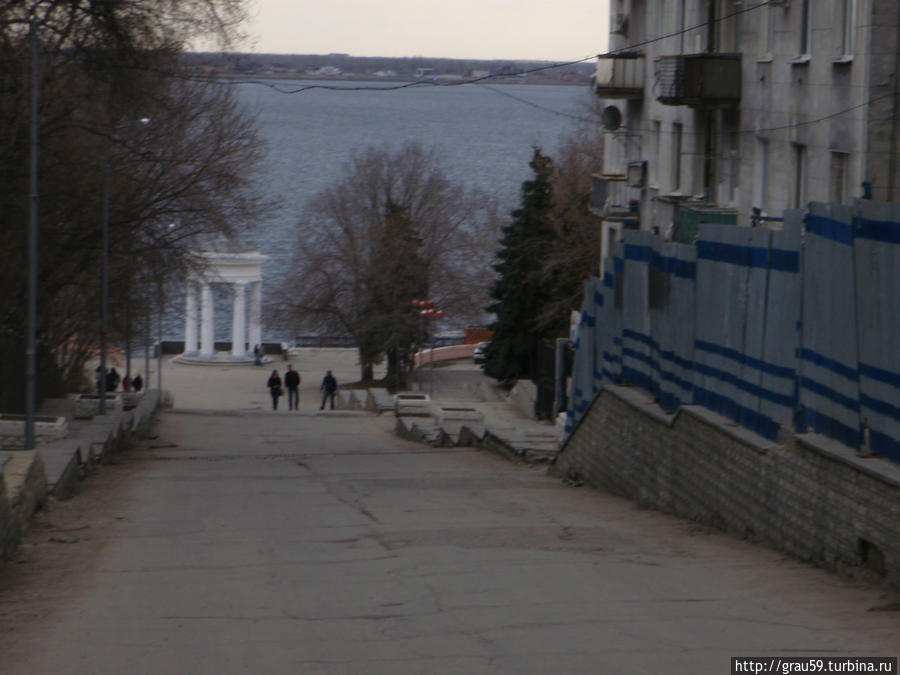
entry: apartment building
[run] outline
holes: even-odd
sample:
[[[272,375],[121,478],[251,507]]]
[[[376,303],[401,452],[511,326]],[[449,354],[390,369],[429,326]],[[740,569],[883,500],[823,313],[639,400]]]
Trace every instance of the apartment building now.
[[[592,87],[603,103],[604,171],[594,177],[593,210],[603,217],[604,255],[624,227],[654,230],[670,239],[691,243],[701,222],[777,227],[783,209],[800,208],[812,200],[846,203],[860,197],[900,202],[900,115],[898,109],[900,58],[900,3],[893,0],[611,0],[610,52],[599,59]]]

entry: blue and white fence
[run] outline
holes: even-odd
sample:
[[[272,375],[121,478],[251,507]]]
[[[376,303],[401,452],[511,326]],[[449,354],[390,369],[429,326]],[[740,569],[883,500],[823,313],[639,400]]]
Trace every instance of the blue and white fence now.
[[[647,390],[668,413],[687,403],[705,406],[774,441],[782,428],[822,433],[854,448],[864,447],[900,462],[900,204],[864,202],[854,207],[812,203],[809,212],[786,211],[782,231],[702,224],[696,246],[665,242],[648,232],[628,231],[614,250],[614,259],[605,263],[602,277],[588,280],[577,344],[567,429],[574,428],[603,384],[626,383]]]

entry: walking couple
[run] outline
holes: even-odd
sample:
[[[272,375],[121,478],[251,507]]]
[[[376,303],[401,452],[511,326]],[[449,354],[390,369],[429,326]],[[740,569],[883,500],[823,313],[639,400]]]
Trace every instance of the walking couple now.
[[[284,387],[288,390],[289,410],[299,410],[299,387],[301,380],[299,373],[293,369],[292,365],[288,364],[284,379]],[[282,381],[277,370],[274,369],[267,383],[272,399],[273,410],[278,410],[278,400],[284,392],[282,388]]]

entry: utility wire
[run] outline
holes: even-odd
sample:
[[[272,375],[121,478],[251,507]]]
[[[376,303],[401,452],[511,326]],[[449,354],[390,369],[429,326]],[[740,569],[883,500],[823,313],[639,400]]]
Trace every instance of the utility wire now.
[[[258,79],[232,79],[225,81],[220,79],[173,75],[194,81],[224,84],[251,84],[267,87],[279,93],[291,95],[317,89],[335,91],[370,91],[383,92],[422,87],[452,87],[470,84],[478,84],[488,80],[526,75],[580,64],[594,59],[611,57],[712,25],[772,4],[773,0],[764,0],[758,3],[708,21],[602,53],[564,62],[554,63],[508,73],[494,73],[469,79],[446,82],[430,81],[418,81],[386,86],[348,86],[321,84],[312,84],[290,89],[285,89],[269,81]]]

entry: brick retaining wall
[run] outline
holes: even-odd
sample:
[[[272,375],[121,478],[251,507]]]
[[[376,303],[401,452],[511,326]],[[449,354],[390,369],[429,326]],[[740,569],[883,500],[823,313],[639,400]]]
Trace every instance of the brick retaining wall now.
[[[818,435],[785,436],[785,443],[775,444],[699,406],[686,406],[669,415],[653,404],[644,393],[629,387],[605,386],[559,454],[553,472],[565,476],[573,472],[587,483],[636,500],[649,506],[695,520],[741,537],[751,538],[833,570],[853,574],[860,571],[885,578],[890,585],[900,589],[900,467],[876,458],[863,459],[846,447]]]

